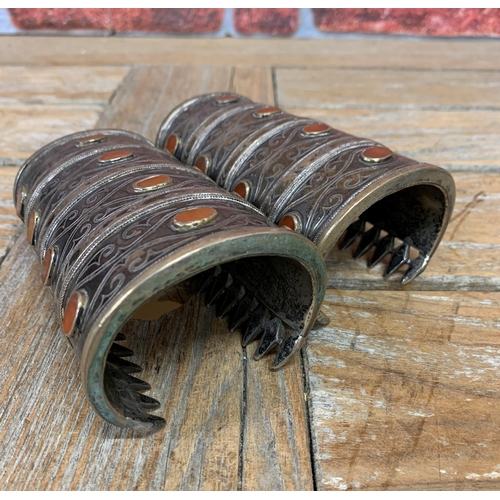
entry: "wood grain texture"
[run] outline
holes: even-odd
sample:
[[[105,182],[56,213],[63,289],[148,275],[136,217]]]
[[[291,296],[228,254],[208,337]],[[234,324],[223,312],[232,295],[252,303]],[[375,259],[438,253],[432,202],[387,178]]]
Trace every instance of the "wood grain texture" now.
[[[0,139],[0,165],[14,164],[19,165],[36,150],[59,137],[80,130],[92,128],[99,117],[103,108],[111,98],[113,93],[128,71],[128,67],[50,67],[4,66],[1,71],[0,84],[0,118],[5,126]]]
[[[144,135],[154,141],[157,131],[163,120],[172,109],[195,95],[218,91],[227,91],[230,85],[232,69],[227,67],[221,68],[206,66],[143,66],[132,69],[124,81],[106,112],[99,121],[99,126],[125,128]]]
[[[255,102],[275,104],[275,100],[273,84],[273,77],[272,72],[269,68],[256,66],[248,68],[244,67],[235,67],[234,72],[231,91],[245,96]]]
[[[105,38],[93,37],[37,37],[5,36],[0,47],[0,64],[62,65],[149,64],[184,64],[254,66],[329,66],[334,67],[395,68],[500,69],[500,42],[496,40],[475,40],[411,39],[395,37],[372,36],[358,39],[338,36],[332,39],[304,40],[234,39],[228,38],[216,39],[136,37],[132,38],[114,37]]]
[[[249,360],[245,367],[246,378],[245,391],[245,420],[242,450],[242,461],[243,465],[242,486],[244,490],[310,490],[314,487],[312,474],[310,450],[308,439],[308,417],[304,397],[301,360],[298,356],[282,369],[276,372],[270,371],[271,359],[265,359],[255,363],[251,358],[256,347],[252,345],[246,349]],[[263,67],[254,68],[235,68],[231,90],[246,96],[257,102],[273,102],[273,88],[271,71]]]
[[[330,291],[324,304],[332,319],[331,326],[312,332],[306,352],[310,387],[309,401],[312,422],[315,465],[318,490],[367,489],[500,489],[500,449],[497,429],[500,423],[500,322],[498,316],[500,293],[351,292]]]
[[[500,291],[500,232],[498,228],[500,217],[500,174],[458,173],[454,175],[457,191],[455,210],[450,223],[442,241],[424,273],[403,288],[406,290],[459,290]],[[335,249],[326,260],[329,271],[329,286],[336,289],[364,290],[369,289],[403,289],[399,282],[404,271],[399,271],[389,278],[382,278],[384,268],[389,263],[386,258],[369,271],[367,264],[371,251],[359,260],[354,260],[351,256],[355,246],[343,251]]]
[[[17,168],[13,167],[0,167],[0,265],[8,252],[21,228],[22,224],[16,214],[12,199],[12,192],[14,180],[17,173]]]
[[[77,66],[67,67],[47,67],[3,66],[0,81],[0,102],[13,100],[35,104],[46,103],[68,103],[105,104],[115,89],[128,71],[128,67],[110,66],[94,67],[90,68]]]
[[[500,74],[496,71],[440,71],[409,69],[404,71],[385,69],[310,69],[278,68],[276,71],[279,105],[288,108],[294,107],[315,108],[344,108],[348,107],[382,109],[386,108],[411,109],[437,108],[442,109],[485,109],[496,110],[500,109]]]
[[[0,165],[14,164],[20,165],[33,153],[46,144],[62,136],[81,130],[93,128],[102,111],[103,106],[94,104],[90,105],[49,105],[8,103],[0,106],[0,119],[3,124],[3,131],[0,137]]]
[[[483,172],[488,171],[500,173],[500,144],[498,140],[500,133],[500,124],[497,111],[477,110],[459,110],[373,109],[369,108],[357,109],[301,109],[286,109],[299,116],[306,116],[326,122],[333,127],[361,137],[366,137],[381,142],[400,154],[426,162],[444,167],[453,172],[474,170]]]

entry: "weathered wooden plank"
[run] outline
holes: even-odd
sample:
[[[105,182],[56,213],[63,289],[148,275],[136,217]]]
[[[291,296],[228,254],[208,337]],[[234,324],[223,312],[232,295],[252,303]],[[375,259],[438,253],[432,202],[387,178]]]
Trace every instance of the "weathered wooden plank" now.
[[[273,77],[271,69],[263,66],[255,67],[235,67],[234,72],[231,91],[243,95],[255,102],[270,103],[274,103],[274,98]]]
[[[144,135],[154,141],[156,134],[161,123],[168,113],[179,104],[192,97],[199,94],[217,91],[227,91],[230,84],[231,68],[218,68],[207,66],[143,66],[132,69],[126,78],[124,83],[117,92],[112,102],[98,123],[101,128],[110,126],[127,129]]]
[[[403,288],[406,290],[461,290],[500,291],[500,232],[497,227],[500,216],[500,174],[456,173],[454,177],[457,189],[457,196],[454,214],[442,241],[424,273]],[[352,289],[356,290],[377,289],[402,289],[400,282],[402,270],[386,280],[382,276],[384,268],[388,264],[387,258],[369,271],[366,264],[372,252],[357,261],[351,257],[353,249],[350,248],[344,251],[334,250],[327,260],[329,272],[329,286],[336,289]]]
[[[17,173],[17,168],[13,167],[0,167],[0,265],[5,257],[9,249],[13,244],[22,224],[15,212],[12,197],[12,190],[15,177]]]
[[[418,160],[442,166],[453,171],[468,170],[493,171],[500,172],[500,145],[498,139],[500,132],[500,124],[497,118],[498,111],[474,110],[462,111],[458,110],[374,109],[301,109],[289,109],[289,111],[300,116],[307,116],[326,122],[333,127],[361,137],[367,137],[385,144],[395,151]]]
[[[48,105],[14,104],[10,103],[0,106],[0,119],[3,124],[3,131],[0,137],[0,164],[8,164],[14,161],[19,165],[34,152],[46,144],[64,135],[94,127],[103,107],[99,105]]]
[[[101,104],[105,103],[128,71],[128,67],[112,66],[83,67],[79,66],[66,67],[20,66],[3,66],[0,82],[0,101],[6,101],[27,102],[36,104],[45,103],[77,103]]]
[[[368,489],[500,489],[500,444],[498,436],[500,421],[500,322],[498,316],[500,294],[490,293],[332,292],[327,295],[326,307],[332,319],[330,326],[311,333],[306,351],[310,388],[309,397],[317,486],[321,490]]]
[[[296,357],[284,368],[276,372],[270,371],[271,359],[255,362],[251,359],[255,348],[253,344],[245,350],[249,359],[246,363],[245,417],[242,456],[242,489],[247,490],[312,490],[314,486],[312,478],[311,459],[308,440],[308,417],[304,397],[301,362],[300,358]],[[267,68],[236,68],[231,90],[247,96],[257,102],[273,102],[273,88],[271,71]]]
[[[444,109],[500,109],[500,74],[496,71],[438,71],[415,69],[401,71],[389,69],[312,69],[277,68],[276,73],[279,105],[288,108],[365,108],[382,109],[386,108],[411,109],[433,108]]]
[[[168,79],[165,79],[163,89],[157,96],[156,102],[151,113],[145,121],[143,125],[143,133],[154,141],[157,132],[166,115],[177,106],[187,100],[197,95],[211,92],[228,90],[228,84],[231,80],[233,71],[231,67],[198,66],[184,65],[179,66],[169,66],[169,74]]]
[[[63,44],[60,37],[44,37],[42,45],[38,37],[3,36],[0,48],[0,64],[62,65],[143,64],[183,64],[257,66],[264,65],[354,67],[378,68],[383,67],[413,68],[484,69],[500,69],[500,43],[496,40],[420,39],[385,37],[374,37],[354,39],[347,37],[336,37],[332,39],[305,40],[233,39],[158,38],[88,37],[66,37]]]

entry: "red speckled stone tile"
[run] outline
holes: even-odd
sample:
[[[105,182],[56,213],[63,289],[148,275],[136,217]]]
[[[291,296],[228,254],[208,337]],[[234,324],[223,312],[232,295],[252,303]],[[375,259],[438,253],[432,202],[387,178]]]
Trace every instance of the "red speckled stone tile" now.
[[[298,9],[294,8],[234,8],[234,22],[235,28],[240,34],[249,35],[260,33],[276,36],[287,36],[291,35],[297,30],[298,24]]]
[[[54,9],[36,8],[31,9],[27,8],[12,8],[8,9],[12,22],[19,30],[98,30],[112,31],[110,9],[86,8],[81,9],[73,8],[58,8]]]
[[[145,9],[131,8],[129,9],[112,9],[112,13],[113,25],[116,32],[131,32],[135,31],[146,32],[179,33],[212,33],[217,31],[221,28],[224,13],[224,9],[212,8],[203,9],[189,8],[157,9]]]
[[[395,34],[427,35],[438,36],[500,36],[500,9],[425,9],[421,8],[411,9],[312,9],[316,28],[326,32],[390,33]]]

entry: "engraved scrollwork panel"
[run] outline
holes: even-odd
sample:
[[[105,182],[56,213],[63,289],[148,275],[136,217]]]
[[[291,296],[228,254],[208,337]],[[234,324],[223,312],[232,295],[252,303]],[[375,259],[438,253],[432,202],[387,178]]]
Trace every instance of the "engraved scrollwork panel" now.
[[[78,145],[78,139],[70,141],[50,151],[50,154],[45,156],[42,160],[33,162],[33,167],[30,169],[29,178],[31,186],[37,186],[41,180],[55,170],[66,159],[73,155],[89,153],[116,148],[131,146],[140,147],[151,147],[143,140],[120,136],[108,136],[106,142],[81,146]]]
[[[21,185],[26,184],[28,188],[36,184],[37,180],[40,176],[45,174],[60,163],[64,159],[77,152],[89,151],[103,144],[109,145],[120,144],[126,142],[132,144],[146,144],[148,147],[153,145],[149,140],[134,133],[122,130],[106,129],[97,129],[79,132],[61,138],[47,145],[32,155],[21,168],[16,179],[14,191],[16,193]],[[85,137],[98,135],[99,134],[106,135],[106,142],[98,144],[94,143],[80,144],[80,140]]]
[[[180,248],[209,234],[248,227],[272,227],[267,218],[249,213],[247,207],[239,207],[230,201],[212,199],[208,202],[218,211],[219,217],[215,224],[186,233],[174,231],[170,222],[178,212],[185,209],[185,204],[172,205],[154,213],[145,215],[104,241],[95,249],[73,277],[67,288],[67,296],[72,290],[84,289],[90,292],[85,322],[90,325],[114,296],[120,293],[124,283],[128,283],[151,265]],[[206,205],[208,200],[198,200],[192,207]],[[83,346],[84,339],[79,338],[77,348]]]
[[[304,136],[302,132],[303,124],[296,127],[282,131],[279,135],[273,137],[258,147],[239,168],[239,174],[232,176],[231,189],[243,180],[247,180],[251,183],[252,189],[250,201],[267,213],[290,182],[309,164],[315,161],[322,153],[321,147],[328,143],[332,148],[347,135],[333,130],[327,136],[321,137]],[[307,158],[307,162],[301,161]]]
[[[94,185],[89,189],[93,189],[86,197],[73,197],[73,202],[66,200],[65,209],[58,218],[52,221],[52,226],[47,228],[41,243],[41,254],[50,246],[59,246],[62,258],[69,254],[82,238],[86,236],[90,230],[105,223],[109,217],[116,216],[117,211],[126,212],[133,209],[135,205],[144,201],[164,198],[179,190],[188,192],[200,186],[200,178],[196,173],[192,177],[185,172],[158,167],[150,169],[130,172],[117,178],[111,177],[104,179],[100,185]],[[130,187],[139,177],[145,173],[149,175],[154,172],[163,173],[167,172],[173,183],[156,191],[131,192]]]
[[[109,203],[104,203],[95,210],[90,210],[73,223],[71,228],[65,235],[63,249],[58,270],[61,278],[56,281],[56,291],[58,295],[63,284],[62,276],[66,275],[80,255],[99,234],[116,224],[120,224],[121,220],[145,208],[168,199],[165,191],[160,190],[145,196],[135,197],[131,196],[127,189],[114,193],[110,193]],[[185,181],[182,186],[175,189],[175,196],[194,196],[198,193],[202,194],[210,191],[210,187],[214,193],[219,193],[217,188],[200,185],[200,181],[194,179],[190,181]]]
[[[175,133],[180,137],[184,143],[188,142],[193,135],[199,129],[200,124],[204,122],[214,114],[222,109],[226,109],[246,103],[251,103],[248,99],[241,97],[237,103],[222,106],[217,105],[215,98],[219,93],[200,96],[195,102],[188,106],[187,110],[176,117],[172,123],[168,127],[162,131],[163,141],[171,134]]]
[[[300,185],[296,187],[293,197],[289,198],[285,207],[272,218],[276,221],[280,219],[285,212],[294,211],[302,215],[303,221],[303,234],[313,241],[319,236],[335,215],[339,208],[351,197],[389,170],[401,168],[416,162],[403,157],[396,157],[386,164],[366,164],[360,160],[360,153],[365,148],[359,148],[346,151],[337,157],[327,162],[318,170]]]
[[[105,186],[117,179],[130,177],[132,182],[145,176],[155,173],[162,173],[174,177],[178,180],[186,178],[197,179],[206,179],[201,173],[195,169],[174,164],[163,163],[151,164],[142,162],[138,164],[126,165],[120,165],[103,169],[97,169],[95,174],[71,189],[66,188],[62,190],[61,194],[54,193],[53,196],[46,200],[45,209],[46,216],[42,218],[40,225],[41,229],[40,248],[43,254],[46,248],[44,242],[46,238],[45,234],[50,231],[49,226],[56,220],[60,219],[63,214],[83,197],[85,197],[85,203],[90,206],[98,202],[102,193],[99,186]]]

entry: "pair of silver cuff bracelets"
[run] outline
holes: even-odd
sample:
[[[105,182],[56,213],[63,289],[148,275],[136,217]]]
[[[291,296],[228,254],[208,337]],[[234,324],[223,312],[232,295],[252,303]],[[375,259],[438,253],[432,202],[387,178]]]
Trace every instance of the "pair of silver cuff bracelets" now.
[[[151,386],[132,375],[141,368],[125,358],[133,353],[120,344],[122,327],[129,318],[155,321],[201,292],[219,317],[228,317],[228,329],[241,331],[244,346],[260,338],[255,358],[274,352],[273,368],[279,368],[301,347],[319,314],[328,278],[324,259],[338,243],[342,249],[352,246],[354,258],[367,254],[369,268],[383,261],[385,275],[400,274],[403,285],[423,272],[443,236],[453,208],[455,191],[453,179],[445,169],[406,158],[373,141],[352,136],[311,119],[296,117],[274,107],[254,103],[242,96],[220,93],[194,97],[171,112],[159,129],[155,145],[137,134],[120,130],[93,130],[68,135],[38,150],[20,169],[13,188],[17,213],[27,228],[28,241],[38,252],[43,283],[51,288],[62,330],[79,356],[84,388],[92,405],[105,420],[120,426],[152,431],[164,425],[164,419],[149,412],[160,403],[144,393]]]

